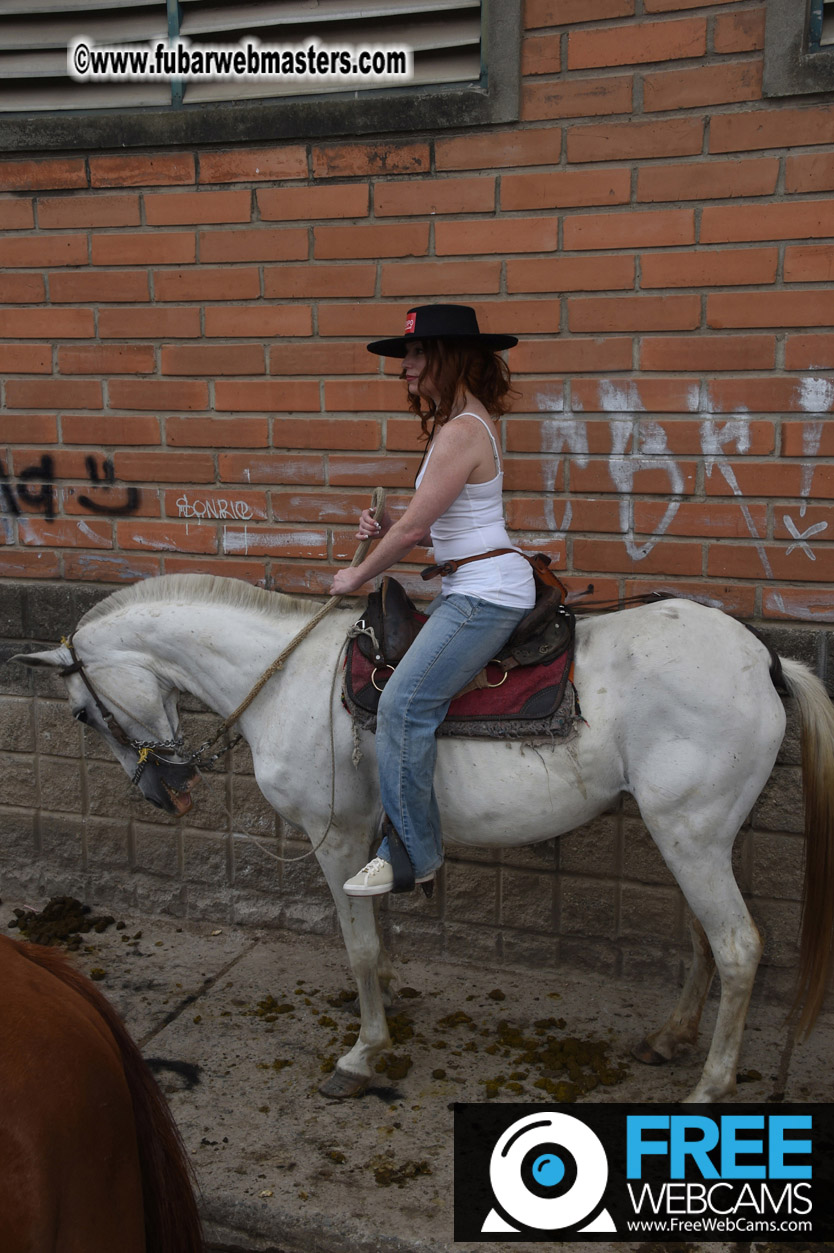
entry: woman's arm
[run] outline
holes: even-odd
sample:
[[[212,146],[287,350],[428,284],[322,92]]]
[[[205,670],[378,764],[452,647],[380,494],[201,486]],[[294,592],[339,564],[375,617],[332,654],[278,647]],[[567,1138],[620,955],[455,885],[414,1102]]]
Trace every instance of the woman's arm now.
[[[433,452],[420,485],[405,512],[391,527],[364,561],[358,566],[339,570],[334,577],[330,590],[333,595],[349,594],[402,559],[415,547],[430,539],[430,527],[458,497],[478,461],[479,451],[463,425],[450,424],[442,428],[437,438]]]
[[[394,520],[386,509],[381,518],[375,521],[372,509],[368,508],[361,512],[359,528],[355,537],[360,540],[372,539],[377,540],[383,537],[390,529],[393,524]],[[420,546],[430,547],[432,542],[430,531],[418,541]]]

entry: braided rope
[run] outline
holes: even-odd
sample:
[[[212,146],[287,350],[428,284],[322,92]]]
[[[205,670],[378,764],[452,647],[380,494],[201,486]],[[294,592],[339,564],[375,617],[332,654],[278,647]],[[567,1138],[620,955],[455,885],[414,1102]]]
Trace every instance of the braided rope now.
[[[305,853],[291,857],[284,857],[269,850],[252,837],[241,833],[237,836],[255,844],[268,856],[279,863],[291,863],[303,860],[317,852],[322,846],[332,826],[335,812],[336,758],[333,710],[336,684],[341,662],[348,640],[343,642],[336,659],[330,688],[329,715],[330,772],[330,801],[328,822],[319,840]],[[286,658],[324,616],[340,603],[343,597],[333,597],[294,638],[289,645],[261,677],[240,707],[226,720],[230,726],[249,705],[265,684],[283,664]],[[374,490],[372,504],[374,520],[380,519],[384,511],[386,498],[386,490],[380,487]],[[371,542],[370,538],[361,542],[351,563],[352,568],[357,566],[363,559]],[[222,727],[216,738],[223,733]]]

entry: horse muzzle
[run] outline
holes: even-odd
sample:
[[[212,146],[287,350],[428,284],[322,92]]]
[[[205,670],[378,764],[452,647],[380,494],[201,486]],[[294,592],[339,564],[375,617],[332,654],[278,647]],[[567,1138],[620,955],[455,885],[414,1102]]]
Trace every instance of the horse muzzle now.
[[[184,784],[181,788],[175,788],[165,778],[161,780],[163,788],[169,799],[173,812],[178,816],[182,816],[191,810],[193,802],[191,795],[191,790],[195,783],[199,781],[199,773],[195,771],[191,777]]]
[[[189,812],[193,804],[191,790],[200,779],[199,771],[189,764],[179,765],[174,763],[156,768],[148,782],[150,786],[142,789],[145,798],[158,807],[179,817]]]

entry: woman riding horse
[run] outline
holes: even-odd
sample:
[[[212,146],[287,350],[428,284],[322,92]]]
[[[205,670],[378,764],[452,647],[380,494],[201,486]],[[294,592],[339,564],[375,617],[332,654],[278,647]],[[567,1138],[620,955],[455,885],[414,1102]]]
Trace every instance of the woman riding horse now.
[[[400,836],[418,884],[432,880],[443,859],[440,819],[434,788],[436,733],[453,697],[495,656],[536,601],[531,565],[510,544],[504,523],[502,497],[503,468],[492,424],[509,409],[510,375],[498,352],[518,343],[516,336],[480,333],[474,309],[458,305],[419,306],[408,311],[404,336],[369,343],[368,351],[402,359],[411,412],[419,417],[427,444],[410,505],[396,522],[387,512],[376,522],[368,509],[361,514],[358,539],[379,538],[380,542],[361,564],[336,573],[330,592],[348,595],[405,557],[415,545],[433,545],[437,562],[471,560],[442,580],[442,593],[428,608],[428,620],[384,688],[379,704],[376,744],[386,834],[375,857],[343,886],[349,896],[374,896],[395,888],[391,842]]]

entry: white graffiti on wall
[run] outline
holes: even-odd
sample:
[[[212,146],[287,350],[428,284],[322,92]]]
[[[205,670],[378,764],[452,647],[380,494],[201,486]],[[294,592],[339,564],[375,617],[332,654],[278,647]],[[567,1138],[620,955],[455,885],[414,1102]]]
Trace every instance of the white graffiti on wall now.
[[[588,465],[589,451],[586,426],[571,418],[545,420],[542,425],[541,451],[548,455],[543,462],[545,520],[548,528],[562,538],[571,525],[573,513],[570,497],[565,498],[561,521],[557,524],[555,517],[555,489],[559,466],[558,456],[565,449],[576,464],[583,468]]]
[[[623,422],[612,423],[612,454],[609,460],[610,474],[620,496],[619,507],[621,528],[625,533],[625,543],[628,554],[635,562],[645,558],[657,542],[657,538],[641,545],[636,544],[634,535],[633,500],[634,475],[641,471],[659,469],[669,476],[670,495],[681,495],[684,490],[684,478],[676,462],[671,458],[665,431],[658,423],[649,422],[641,425],[638,451],[630,455],[625,455],[628,433]],[[655,531],[656,537],[665,533],[678,510],[680,501],[671,500]]]
[[[803,432],[803,456],[810,459],[803,465],[800,492],[802,500],[799,512],[800,518],[804,518],[810,493],[814,468],[813,459],[818,455],[823,429],[823,421],[813,421],[805,424]],[[797,525],[789,515],[784,514],[783,523],[796,542],[787,549],[788,556],[796,548],[800,548],[810,560],[815,561],[816,557],[807,541],[812,537],[827,529],[828,523],[824,521],[814,524],[801,533]]]
[[[636,383],[618,384],[605,379],[598,384],[598,409],[605,414],[610,433],[609,474],[618,494],[620,527],[628,555],[636,562],[643,561],[667,531],[679,509],[685,489],[684,474],[669,449],[665,428],[658,421],[638,419],[638,415],[645,412]],[[774,578],[765,540],[745,499],[729,454],[745,457],[751,449],[750,414],[741,408],[724,418],[707,409],[698,384],[693,384],[687,395],[687,411],[699,416],[699,439],[706,477],[720,473],[737,502],[767,579]],[[536,398],[540,413],[559,412],[561,416],[543,419],[540,446],[544,455],[545,521],[557,537],[563,538],[571,526],[573,512],[569,492],[564,502],[561,519],[557,522],[555,491],[561,455],[566,454],[579,468],[586,469],[590,457],[588,432],[582,404],[575,402],[567,415],[562,404],[544,392]],[[821,441],[824,416],[834,409],[834,380],[809,377],[799,382],[795,407],[810,419],[803,426],[799,518],[804,518]],[[635,475],[644,470],[660,470],[668,476],[670,499],[663,515],[647,539],[639,543],[635,535],[633,501]],[[797,550],[811,561],[817,560],[809,541],[829,529],[825,519],[801,530],[790,513],[784,513],[783,524],[794,541],[786,551],[786,556]],[[829,605],[814,611],[811,594],[806,605],[786,607],[781,593],[772,592],[769,605],[788,616],[812,618],[831,614]],[[627,452],[637,426],[634,452]]]
[[[768,578],[774,577],[767,553],[749,508],[743,499],[743,494],[733,467],[724,456],[724,450],[734,446],[736,454],[745,455],[749,452],[750,444],[749,418],[737,415],[724,423],[719,430],[718,425],[712,417],[703,419],[700,430],[701,446],[705,456],[705,474],[710,478],[715,468],[719,470],[733,494],[739,498],[739,505],[750,535],[756,542],[757,553]]]
[[[192,519],[241,520],[247,521],[252,519],[254,515],[252,507],[246,502],[242,500],[230,500],[223,498],[189,499],[186,495],[182,495],[176,502],[179,517]]]

